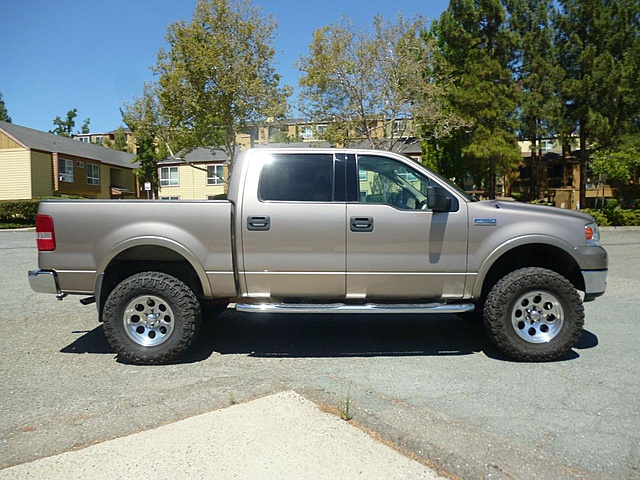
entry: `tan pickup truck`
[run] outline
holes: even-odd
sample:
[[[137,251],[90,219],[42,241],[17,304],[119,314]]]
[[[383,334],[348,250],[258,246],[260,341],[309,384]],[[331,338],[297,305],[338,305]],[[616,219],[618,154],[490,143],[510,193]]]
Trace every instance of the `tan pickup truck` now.
[[[191,346],[198,332],[202,316],[222,312],[230,302],[242,312],[397,314],[461,314],[482,316],[490,339],[511,358],[532,362],[560,358],[578,342],[584,323],[583,301],[591,301],[605,292],[608,261],[592,216],[566,210],[511,202],[473,201],[451,183],[404,156],[382,151],[327,149],[251,149],[239,154],[229,185],[228,201],[102,201],[76,200],[42,201],[37,218],[38,270],[28,272],[32,290],[58,295],[84,295],[83,304],[96,302],[107,339],[122,358],[134,363],[166,363],[179,357]]]

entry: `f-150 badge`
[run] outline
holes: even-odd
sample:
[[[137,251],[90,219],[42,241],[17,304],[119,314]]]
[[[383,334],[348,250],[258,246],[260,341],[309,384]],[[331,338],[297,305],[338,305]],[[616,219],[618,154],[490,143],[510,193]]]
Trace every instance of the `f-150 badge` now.
[[[493,218],[477,218],[475,219],[474,220],[474,225],[477,226],[497,226],[497,219]]]

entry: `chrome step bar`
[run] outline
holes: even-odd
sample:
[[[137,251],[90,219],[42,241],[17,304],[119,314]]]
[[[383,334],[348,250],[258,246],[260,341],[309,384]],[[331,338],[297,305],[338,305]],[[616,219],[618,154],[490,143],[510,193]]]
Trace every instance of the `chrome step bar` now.
[[[475,307],[472,303],[450,304],[435,303],[415,304],[378,304],[350,305],[341,303],[327,304],[306,304],[284,303],[259,303],[255,304],[243,303],[239,303],[235,305],[238,312],[255,313],[293,313],[297,314],[306,313],[314,313],[321,314],[334,313],[338,314],[347,313],[366,313],[409,314],[424,313],[455,314],[473,311]]]

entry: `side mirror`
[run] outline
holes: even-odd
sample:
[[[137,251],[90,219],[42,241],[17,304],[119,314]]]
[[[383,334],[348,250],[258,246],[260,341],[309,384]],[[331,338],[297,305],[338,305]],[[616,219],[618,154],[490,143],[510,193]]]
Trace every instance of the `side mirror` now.
[[[439,186],[429,186],[427,190],[427,205],[430,210],[434,212],[447,212],[451,211],[451,199],[443,188]]]

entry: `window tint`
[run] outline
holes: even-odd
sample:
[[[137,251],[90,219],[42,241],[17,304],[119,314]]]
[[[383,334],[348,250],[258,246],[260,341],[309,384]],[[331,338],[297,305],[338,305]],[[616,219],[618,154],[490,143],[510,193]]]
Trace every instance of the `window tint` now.
[[[410,210],[426,208],[427,194],[430,179],[402,163],[385,157],[369,156],[358,156],[359,185],[359,201],[365,203],[378,203],[390,205],[400,209],[406,209]]]
[[[261,174],[259,186],[259,196],[262,201],[289,201],[328,202],[333,200],[333,154],[275,154],[264,164]]]

